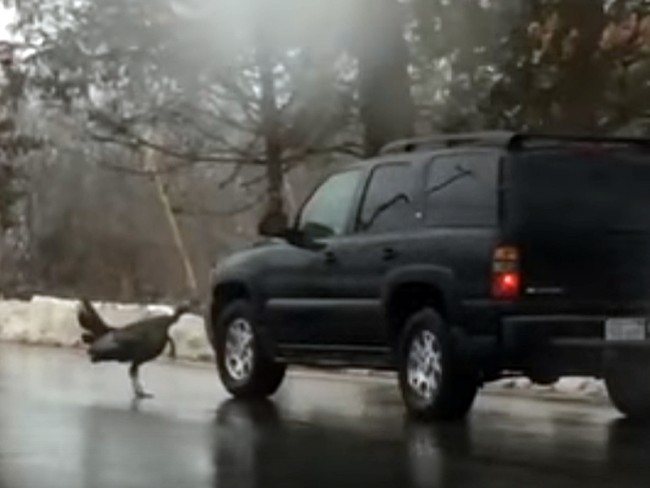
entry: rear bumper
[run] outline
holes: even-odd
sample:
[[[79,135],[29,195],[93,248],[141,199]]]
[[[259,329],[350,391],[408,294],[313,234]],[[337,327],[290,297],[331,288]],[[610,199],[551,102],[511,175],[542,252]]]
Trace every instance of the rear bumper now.
[[[605,323],[610,316],[598,315],[534,315],[532,316],[514,316],[503,318],[500,326],[501,342],[501,352],[507,367],[528,372],[532,376],[550,377],[568,375],[577,375],[602,376],[607,355],[622,353],[637,354],[632,351],[640,351],[645,355],[650,354],[650,340],[634,341],[607,340],[605,334]]]
[[[650,357],[650,340],[630,342],[626,341],[607,341],[605,335],[605,324],[608,318],[619,317],[650,317],[650,302],[629,303],[613,302],[561,301],[526,300],[510,303],[499,302],[491,300],[472,300],[463,303],[460,325],[472,346],[467,348],[468,356],[493,378],[505,372],[520,373],[543,379],[569,375],[602,376],[607,358],[620,353]]]
[[[604,349],[624,347],[641,348],[650,347],[650,340],[642,341],[615,341],[607,340],[605,336],[605,322],[612,316],[594,315],[541,315],[539,316],[516,316],[506,317],[501,320],[501,329],[502,343],[506,349],[514,351],[529,347],[543,346],[577,348],[595,348]],[[647,313],[617,316],[650,317]],[[650,326],[646,332],[650,338]]]
[[[607,350],[613,350],[628,349],[632,350],[641,349],[650,349],[650,340],[640,341],[624,341],[620,340],[616,341],[607,341],[600,339],[570,338],[554,338],[549,341],[549,346],[557,348],[572,348],[574,349],[587,348]]]

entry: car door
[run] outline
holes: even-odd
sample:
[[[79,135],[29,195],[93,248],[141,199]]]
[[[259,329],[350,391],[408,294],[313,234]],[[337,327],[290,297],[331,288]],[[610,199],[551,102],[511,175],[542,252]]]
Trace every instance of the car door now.
[[[326,340],[329,345],[362,349],[369,353],[380,353],[388,347],[388,333],[381,301],[381,291],[385,276],[390,270],[414,261],[418,257],[409,251],[408,241],[421,225],[422,203],[417,196],[417,167],[406,161],[390,161],[374,166],[364,188],[355,220],[353,231],[349,235],[328,243],[328,259],[325,282],[327,295],[330,299],[327,309],[322,312],[329,325]]]
[[[311,249],[284,244],[273,261],[266,269],[263,278],[267,295],[264,318],[279,345],[284,348],[302,349],[326,342],[327,319],[323,314],[329,303],[325,282],[325,273],[328,268],[328,254],[325,247]],[[308,239],[314,242],[335,242],[348,233],[352,220],[352,211],[358,199],[365,170],[354,168],[333,175],[324,181],[306,202],[297,218],[296,227]]]
[[[479,299],[490,295],[493,252],[502,237],[499,228],[501,187],[500,182],[500,154],[494,151],[477,149],[438,155],[427,165],[424,221],[426,231],[422,233],[422,239],[416,243],[421,252],[427,254],[431,263],[453,270],[457,287],[456,292],[459,298]]]

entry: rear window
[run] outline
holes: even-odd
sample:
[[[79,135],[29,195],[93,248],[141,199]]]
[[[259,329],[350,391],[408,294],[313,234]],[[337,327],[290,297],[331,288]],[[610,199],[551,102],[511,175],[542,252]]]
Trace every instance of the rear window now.
[[[543,223],[561,227],[592,229],[650,230],[650,153],[634,150],[607,149],[556,151],[538,151],[520,154],[514,158],[512,166],[512,183],[511,194],[514,199],[512,213],[517,224],[533,223],[538,224]]]

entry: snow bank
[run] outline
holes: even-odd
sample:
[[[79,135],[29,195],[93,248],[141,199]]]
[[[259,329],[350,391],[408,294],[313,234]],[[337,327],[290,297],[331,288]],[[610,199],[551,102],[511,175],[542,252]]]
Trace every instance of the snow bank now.
[[[542,395],[563,395],[588,399],[607,397],[607,392],[603,381],[594,378],[580,377],[566,377],[561,379],[555,384],[547,386],[536,385],[526,378],[516,378],[503,380],[488,386],[488,390],[495,391],[522,391]]]
[[[29,344],[68,347],[81,347],[80,331],[76,318],[78,302],[50,297],[36,296],[29,301],[14,300],[0,301],[0,341],[19,342]],[[171,335],[177,344],[177,358],[189,360],[212,360],[213,353],[206,336],[202,317],[188,314],[182,317],[172,329]],[[96,303],[97,310],[110,325],[119,326],[141,318],[163,313],[171,313],[171,307],[155,305]]]
[[[515,394],[528,396],[532,398],[544,398],[553,399],[564,398],[581,401],[600,401],[609,399],[604,381],[589,377],[564,377],[554,384],[546,386],[539,385],[524,377],[514,377],[485,384],[483,391],[495,394]],[[396,374],[391,372],[367,370],[344,370],[351,375],[358,375],[392,381],[397,381]]]

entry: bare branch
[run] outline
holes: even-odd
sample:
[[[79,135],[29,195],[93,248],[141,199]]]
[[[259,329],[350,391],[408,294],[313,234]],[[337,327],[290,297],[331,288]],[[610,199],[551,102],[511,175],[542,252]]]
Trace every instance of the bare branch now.
[[[259,184],[260,184],[265,181],[267,177],[266,173],[263,173],[263,174],[256,176],[241,183],[241,187],[245,189],[248,189]]]
[[[177,207],[173,210],[179,214],[192,217],[230,217],[250,211],[262,203],[266,197],[265,193],[261,193],[254,198],[254,199],[239,207],[223,211],[216,210],[202,207],[198,208],[186,209]]]
[[[251,125],[257,127],[260,125],[261,117],[259,113],[259,108],[260,100],[255,95],[249,94],[239,85],[229,80],[221,80],[220,85],[233,94],[232,101],[239,105],[247,120]]]
[[[128,126],[134,120],[117,121],[108,114],[94,109],[90,115],[91,119],[111,130],[115,135],[98,134],[87,129],[89,136],[98,141],[118,144],[132,148],[144,147],[179,160],[188,161],[190,165],[198,162],[229,163],[246,162],[251,165],[265,165],[264,161],[260,158],[256,158],[233,147],[227,148],[217,153],[203,154],[187,151],[181,151],[151,141],[133,133]],[[233,153],[240,154],[234,158]]]
[[[185,124],[191,125],[194,129],[198,131],[200,135],[207,139],[212,140],[222,145],[227,150],[241,155],[244,157],[249,157],[252,150],[259,139],[259,135],[255,135],[251,143],[247,145],[246,149],[242,149],[234,145],[218,132],[212,131],[196,120],[196,117],[189,116],[177,109],[170,109],[168,114],[177,118]],[[192,113],[200,112],[200,108],[191,108]],[[230,119],[223,120],[223,122],[232,127]]]
[[[125,166],[112,164],[105,161],[98,162],[98,166],[102,169],[108,170],[112,172],[125,174],[138,177],[149,178],[155,174],[151,171],[141,170]]]
[[[353,143],[344,143],[334,146],[319,148],[308,148],[303,151],[286,156],[283,159],[285,173],[289,172],[305,163],[307,159],[314,156],[332,154],[336,153],[348,155],[358,159],[363,158],[363,152],[360,145]],[[266,177],[264,173],[242,182],[241,186],[246,189],[258,185],[265,181]]]
[[[315,156],[335,154],[341,154],[351,156],[359,159],[363,158],[363,150],[361,145],[350,142],[343,143],[331,146],[306,148],[304,150],[288,155],[284,158],[285,161],[290,162]]]
[[[249,189],[254,186],[258,185],[264,182],[268,175],[264,172],[241,183],[241,187],[245,189]],[[305,162],[302,159],[300,160],[295,160],[289,163],[284,165],[283,170],[284,173],[288,173]]]
[[[238,164],[231,173],[230,175],[229,175],[216,185],[218,189],[222,189],[234,182],[241,173],[242,170],[244,166],[242,164]]]
[[[264,161],[259,159],[247,158],[231,155],[218,156],[214,155],[202,155],[194,153],[178,151],[171,148],[150,141],[138,136],[128,136],[128,138],[107,136],[87,130],[87,134],[94,140],[98,142],[115,144],[132,149],[139,149],[146,148],[184,162],[177,163],[158,170],[157,173],[169,173],[183,170],[196,165],[212,163],[221,164],[242,164],[254,166],[264,166]],[[118,167],[113,166],[113,169],[124,169],[118,165]],[[144,172],[147,174],[153,174],[149,172]]]

